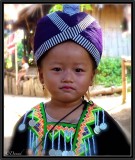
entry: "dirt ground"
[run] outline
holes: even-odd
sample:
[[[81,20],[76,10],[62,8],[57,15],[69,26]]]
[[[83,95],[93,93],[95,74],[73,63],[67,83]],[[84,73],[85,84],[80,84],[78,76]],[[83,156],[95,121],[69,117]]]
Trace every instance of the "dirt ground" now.
[[[41,102],[46,102],[47,100],[48,99],[33,97],[14,96],[12,95],[4,95],[4,153],[5,155],[7,151],[11,140],[14,126],[17,121],[24,113],[37,104]],[[127,100],[125,104],[122,104],[122,99],[121,95],[111,96],[101,96],[93,97],[92,100],[98,105],[106,110],[119,124],[122,128],[126,135],[129,142],[131,142],[131,93],[128,93],[127,96]]]

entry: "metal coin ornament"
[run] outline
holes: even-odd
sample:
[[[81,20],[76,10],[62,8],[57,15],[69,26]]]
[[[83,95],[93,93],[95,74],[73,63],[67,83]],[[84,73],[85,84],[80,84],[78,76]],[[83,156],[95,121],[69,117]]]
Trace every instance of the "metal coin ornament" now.
[[[100,127],[99,126],[95,126],[94,130],[95,134],[99,134],[100,132]]]
[[[63,151],[62,154],[62,156],[68,156],[68,151]]]
[[[18,129],[20,130],[18,131],[24,131],[26,127],[25,123],[26,117],[28,113],[29,112],[26,112],[22,123],[20,124]]]
[[[32,119],[29,121],[29,125],[32,127],[34,127],[36,125],[36,121]]]
[[[25,130],[26,126],[24,123],[22,124],[20,124],[18,129],[20,130],[18,131],[22,131]]]
[[[55,152],[55,156],[62,156],[62,151],[60,150],[56,150]]]
[[[50,149],[49,152],[50,157],[51,156],[55,156],[55,149]]]
[[[60,149],[60,130],[59,130],[58,143],[58,148],[55,152],[56,156],[62,156],[62,151]]]
[[[95,112],[95,125],[94,132],[95,134],[99,134],[100,133],[99,120],[99,113],[98,111],[98,116]]]
[[[103,130],[105,130],[107,128],[107,124],[105,123],[101,123],[100,125],[100,129]]]
[[[68,156],[75,156],[75,152],[73,151],[69,151],[68,154]]]
[[[107,128],[107,124],[105,122],[105,111],[103,109],[102,114],[103,118],[102,119],[102,123],[100,124],[100,128],[101,130],[105,130]]]

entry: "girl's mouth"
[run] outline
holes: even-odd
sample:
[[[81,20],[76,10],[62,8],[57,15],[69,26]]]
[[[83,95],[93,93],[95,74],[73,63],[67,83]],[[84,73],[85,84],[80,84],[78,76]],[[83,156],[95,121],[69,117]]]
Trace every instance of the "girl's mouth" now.
[[[64,86],[59,89],[70,90],[75,90],[73,87],[69,86]]]

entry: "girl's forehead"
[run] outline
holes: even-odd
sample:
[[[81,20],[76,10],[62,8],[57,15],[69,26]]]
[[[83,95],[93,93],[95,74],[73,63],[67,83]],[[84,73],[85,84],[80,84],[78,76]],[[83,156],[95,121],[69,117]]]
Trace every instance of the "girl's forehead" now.
[[[56,46],[49,50],[47,54],[44,58],[44,63],[47,64],[51,65],[58,64],[77,65],[85,65],[91,63],[92,59],[91,59],[89,54],[88,53],[84,48],[79,45],[74,43],[75,42],[66,42],[61,44],[60,44]]]
[[[68,53],[73,52],[74,54],[73,55],[77,52],[78,53],[82,53],[87,52],[88,53],[82,46],[71,41],[66,41],[68,42],[64,42],[57,45],[48,51],[48,53],[64,53],[62,54],[63,56],[67,54],[65,53]]]
[[[77,44],[73,42],[64,42],[66,43],[62,43],[54,47],[48,51],[47,57],[51,57],[50,58],[55,60],[55,58],[58,58],[60,60],[62,58],[68,58],[70,59],[75,58],[79,59],[80,57],[80,59],[87,58],[89,56],[87,51],[84,48]],[[68,59],[67,60],[68,62]]]

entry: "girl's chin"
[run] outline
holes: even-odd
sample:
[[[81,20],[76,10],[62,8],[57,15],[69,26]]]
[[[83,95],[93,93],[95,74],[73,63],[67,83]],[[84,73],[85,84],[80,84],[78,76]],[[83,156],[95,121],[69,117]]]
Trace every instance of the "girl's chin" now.
[[[67,103],[73,102],[77,101],[81,99],[81,97],[77,98],[79,97],[75,97],[70,95],[61,95],[63,96],[56,97],[54,98],[55,100]],[[53,101],[53,97],[51,98]]]

